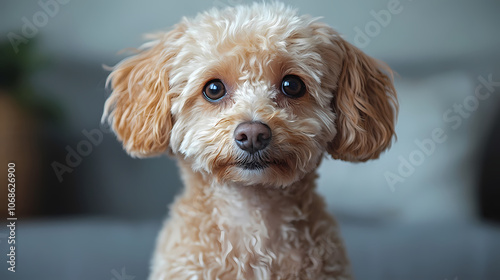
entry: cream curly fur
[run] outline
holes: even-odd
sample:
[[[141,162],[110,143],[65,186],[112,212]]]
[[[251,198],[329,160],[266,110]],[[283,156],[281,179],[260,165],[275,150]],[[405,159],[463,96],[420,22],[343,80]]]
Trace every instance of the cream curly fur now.
[[[152,264],[151,279],[351,279],[348,261],[335,221],[327,212],[325,204],[315,191],[315,171],[324,155],[329,154],[335,158],[352,161],[364,161],[375,158],[390,145],[394,132],[394,121],[397,110],[396,94],[390,78],[385,73],[391,73],[389,68],[369,57],[341,38],[334,30],[279,3],[261,3],[220,10],[213,9],[192,19],[185,18],[170,31],[150,35],[150,41],[142,46],[135,54],[116,65],[109,77],[113,91],[106,103],[103,120],[109,121],[125,149],[131,156],[142,157],[169,154],[177,158],[185,189],[171,207],[170,216],[159,235]],[[269,163],[266,167],[257,169],[242,168],[237,162],[250,159],[249,155],[235,144],[234,129],[247,120],[266,123],[272,131],[272,139],[267,148],[250,160],[263,160]],[[285,97],[280,88],[283,77],[291,74],[299,76],[307,87],[306,95],[296,99]],[[212,79],[222,80],[228,92],[219,102],[208,102],[202,95],[203,86]]]

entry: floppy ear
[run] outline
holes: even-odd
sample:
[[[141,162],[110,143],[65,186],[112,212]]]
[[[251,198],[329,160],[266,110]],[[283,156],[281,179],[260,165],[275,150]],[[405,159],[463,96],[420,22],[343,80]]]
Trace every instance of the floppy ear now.
[[[355,162],[378,158],[381,152],[390,146],[392,138],[395,134],[394,126],[398,108],[396,92],[391,79],[388,74],[392,76],[392,72],[388,66],[368,56],[354,46],[337,36],[334,41],[340,49],[342,59],[340,73],[337,85],[337,89],[334,93],[332,104],[332,109],[337,115],[336,123],[337,135],[328,145],[327,150],[334,158]]]
[[[178,53],[172,43],[183,35],[185,29],[180,25],[170,32],[149,36],[155,40],[143,45],[136,54],[123,60],[114,67],[107,80],[107,84],[111,83],[112,93],[106,102],[102,119],[109,122],[117,136],[122,142],[125,150],[132,156],[141,157],[158,155],[167,151],[169,144],[169,135],[173,124],[170,111],[172,98],[169,87],[169,75],[171,60]]]

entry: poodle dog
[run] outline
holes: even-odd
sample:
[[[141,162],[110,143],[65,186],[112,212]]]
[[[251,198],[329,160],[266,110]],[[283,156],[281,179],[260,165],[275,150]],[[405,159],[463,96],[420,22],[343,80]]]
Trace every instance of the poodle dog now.
[[[193,18],[185,18],[169,31],[153,34],[137,52],[116,65],[109,76],[112,92],[105,104],[103,121],[108,121],[127,152],[133,157],[146,157],[167,154],[176,157],[185,189],[170,208],[170,216],[159,234],[149,279],[352,279],[347,256],[335,221],[326,208],[324,201],[315,191],[316,170],[322,158],[328,154],[337,159],[356,162],[377,158],[392,142],[397,105],[397,100],[390,69],[347,42],[333,29],[280,3],[258,3],[248,6],[230,7],[222,10],[212,9]]]

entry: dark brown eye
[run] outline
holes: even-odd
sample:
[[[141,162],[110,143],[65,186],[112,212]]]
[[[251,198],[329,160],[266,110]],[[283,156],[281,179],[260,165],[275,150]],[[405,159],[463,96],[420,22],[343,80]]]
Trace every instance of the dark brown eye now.
[[[203,94],[206,99],[211,102],[215,102],[218,101],[226,95],[226,90],[224,84],[219,79],[215,79],[210,81],[206,83],[203,90]]]
[[[283,78],[283,79],[281,87],[282,92],[287,96],[291,98],[297,98],[301,97],[305,94],[306,90],[306,87],[304,83],[298,76],[292,75],[288,75]]]

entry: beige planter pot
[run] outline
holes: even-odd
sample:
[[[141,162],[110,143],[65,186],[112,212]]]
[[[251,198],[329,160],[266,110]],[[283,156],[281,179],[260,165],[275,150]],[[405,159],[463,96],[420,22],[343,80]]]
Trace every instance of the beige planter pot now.
[[[41,157],[37,125],[37,120],[28,112],[19,106],[12,97],[4,93],[0,92],[0,203],[0,217],[4,218],[8,216],[8,203],[7,199],[8,191],[8,164],[11,162],[15,163],[15,205],[15,216],[19,218],[35,216],[39,211],[41,182],[40,181],[40,169]]]

